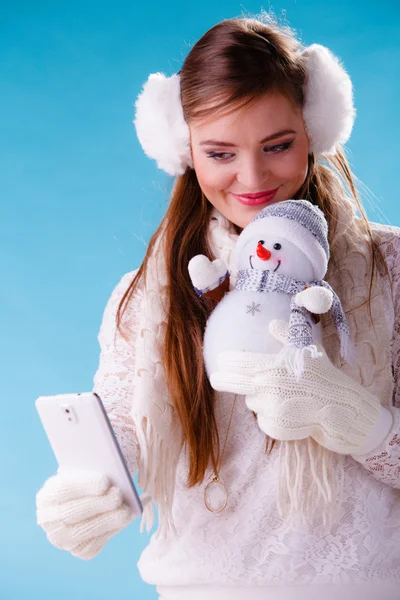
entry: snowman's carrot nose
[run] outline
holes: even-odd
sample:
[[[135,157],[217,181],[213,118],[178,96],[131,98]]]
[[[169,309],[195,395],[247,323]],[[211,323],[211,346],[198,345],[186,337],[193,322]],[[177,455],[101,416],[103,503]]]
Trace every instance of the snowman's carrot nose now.
[[[257,256],[262,260],[269,260],[271,257],[271,252],[260,243],[257,244],[256,252]]]

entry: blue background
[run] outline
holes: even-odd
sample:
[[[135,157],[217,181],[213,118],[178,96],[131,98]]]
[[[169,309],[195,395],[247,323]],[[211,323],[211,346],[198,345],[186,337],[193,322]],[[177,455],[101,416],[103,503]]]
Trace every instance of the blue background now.
[[[0,502],[0,599],[127,598],[156,599],[156,590],[141,581],[136,564],[148,537],[139,534],[139,520],[113,539],[93,561],[81,561],[52,547],[35,521],[35,493],[57,468],[33,404],[38,395],[90,390],[98,360],[97,333],[107,299],[121,275],[139,265],[149,239],[166,208],[172,183],[141,151],[133,130],[133,103],[150,71],[177,72],[188,49],[207,29],[221,19],[261,10],[258,2],[206,1],[197,4],[172,0],[163,3],[105,2],[15,2],[0,0],[0,259],[2,284],[0,293],[2,413],[0,424],[0,448],[2,479]],[[271,4],[277,15],[285,8],[288,20],[307,44],[317,42],[328,46],[342,58],[354,82],[358,118],[349,145],[351,165],[362,182],[377,196],[367,210],[371,220],[400,225],[397,188],[399,127],[398,104],[400,65],[399,6],[397,1],[289,0]]]

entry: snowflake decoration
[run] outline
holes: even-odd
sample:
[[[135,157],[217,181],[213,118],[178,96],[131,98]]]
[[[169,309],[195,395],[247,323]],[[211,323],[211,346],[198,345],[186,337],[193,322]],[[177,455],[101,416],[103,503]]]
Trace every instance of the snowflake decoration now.
[[[253,316],[254,316],[256,312],[260,312],[260,304],[255,304],[255,302],[252,302],[252,304],[246,306],[247,310],[246,313],[249,314],[249,313]]]

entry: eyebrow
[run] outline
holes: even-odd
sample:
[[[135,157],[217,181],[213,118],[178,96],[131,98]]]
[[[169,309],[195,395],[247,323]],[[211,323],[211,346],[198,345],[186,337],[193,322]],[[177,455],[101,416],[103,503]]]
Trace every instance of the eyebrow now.
[[[296,132],[290,129],[286,129],[275,133],[268,136],[259,142],[262,144],[267,142],[274,140],[288,134],[295,134]],[[236,145],[232,143],[215,140],[206,140],[201,142],[200,141],[200,145],[211,145],[223,147],[236,147]]]

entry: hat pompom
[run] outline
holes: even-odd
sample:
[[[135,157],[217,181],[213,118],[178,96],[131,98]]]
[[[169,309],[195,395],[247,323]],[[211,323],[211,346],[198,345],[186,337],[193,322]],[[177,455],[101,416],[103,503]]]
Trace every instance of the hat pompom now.
[[[139,141],[146,155],[156,160],[158,166],[172,176],[184,173],[187,166],[193,166],[191,157],[189,128],[184,119],[180,95],[180,79],[178,74],[168,77],[161,73],[154,73],[149,76],[135,104],[136,111],[134,123]]]
[[[304,50],[303,55],[307,57],[307,81],[304,92],[305,102],[303,109],[303,115],[311,146],[310,151],[316,154],[334,154],[338,144],[344,143],[349,139],[354,122],[356,113],[353,103],[353,95],[351,79],[337,58],[325,47],[317,44],[313,44]]]

